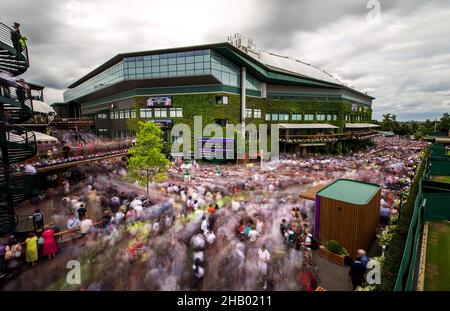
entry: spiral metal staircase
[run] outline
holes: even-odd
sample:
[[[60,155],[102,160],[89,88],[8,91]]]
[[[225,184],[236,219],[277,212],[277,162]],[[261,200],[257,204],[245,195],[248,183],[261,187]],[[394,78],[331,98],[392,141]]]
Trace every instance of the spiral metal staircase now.
[[[0,23],[0,152],[0,234],[12,232],[16,232],[23,224],[20,217],[16,215],[14,206],[38,194],[38,181],[36,175],[15,175],[11,169],[11,165],[33,157],[37,151],[35,136],[31,131],[16,125],[24,122],[32,117],[32,104],[31,93],[23,80],[17,81],[15,77],[24,73],[29,68],[28,52],[25,44],[19,34],[5,24]]]

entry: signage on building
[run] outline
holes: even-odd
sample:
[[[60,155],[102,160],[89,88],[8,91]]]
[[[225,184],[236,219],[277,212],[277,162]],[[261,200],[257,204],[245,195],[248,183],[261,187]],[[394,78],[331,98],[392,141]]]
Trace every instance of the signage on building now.
[[[172,127],[173,125],[173,120],[166,120],[162,119],[164,120],[150,120],[147,122],[155,122],[160,128],[164,129],[168,129]]]
[[[357,112],[358,108],[359,107],[355,104],[352,104],[352,110],[353,112]]]
[[[172,106],[172,98],[170,97],[151,97],[147,99],[147,106],[150,107],[168,107]]]

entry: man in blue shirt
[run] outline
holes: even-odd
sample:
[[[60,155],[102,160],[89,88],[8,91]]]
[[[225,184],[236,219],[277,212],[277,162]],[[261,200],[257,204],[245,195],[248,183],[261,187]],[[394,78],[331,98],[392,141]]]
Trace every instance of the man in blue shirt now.
[[[390,217],[391,213],[391,209],[385,206],[380,209],[380,221],[382,225],[386,225],[389,224]]]

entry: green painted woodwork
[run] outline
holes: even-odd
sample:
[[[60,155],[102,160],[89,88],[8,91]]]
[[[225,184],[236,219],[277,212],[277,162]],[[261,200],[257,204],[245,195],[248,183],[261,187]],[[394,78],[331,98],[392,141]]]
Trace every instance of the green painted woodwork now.
[[[321,190],[316,194],[319,196],[328,198],[353,204],[362,205],[367,204],[372,198],[379,190],[380,186],[375,184],[365,183],[357,181],[345,179],[339,179],[334,182]]]

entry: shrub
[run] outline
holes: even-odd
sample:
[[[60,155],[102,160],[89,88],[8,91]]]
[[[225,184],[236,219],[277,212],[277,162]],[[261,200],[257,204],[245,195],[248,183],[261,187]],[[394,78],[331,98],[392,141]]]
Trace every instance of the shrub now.
[[[335,254],[340,254],[342,247],[338,241],[334,240],[330,240],[324,244],[325,248],[329,251]]]

